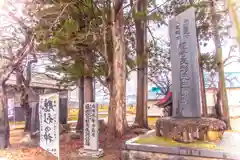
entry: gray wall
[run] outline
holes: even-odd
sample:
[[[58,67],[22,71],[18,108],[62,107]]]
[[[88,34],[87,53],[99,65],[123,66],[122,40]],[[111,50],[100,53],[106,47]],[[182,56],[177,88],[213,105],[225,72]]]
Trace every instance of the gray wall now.
[[[9,118],[9,121],[14,121],[14,119],[15,118],[15,121],[19,121],[17,122],[22,121],[26,120],[25,119],[24,116],[24,110],[20,107],[15,107],[14,109],[15,117],[12,117]]]
[[[68,108],[68,104],[67,104],[68,102],[66,98],[60,98],[60,123],[65,124],[67,123]],[[18,106],[20,105],[15,105],[14,111],[15,115],[15,121],[25,121],[24,112],[23,108],[21,107]],[[8,119],[11,121],[14,121],[14,118],[12,117]],[[32,105],[36,105],[36,103],[29,104],[31,105],[31,109],[32,107]]]

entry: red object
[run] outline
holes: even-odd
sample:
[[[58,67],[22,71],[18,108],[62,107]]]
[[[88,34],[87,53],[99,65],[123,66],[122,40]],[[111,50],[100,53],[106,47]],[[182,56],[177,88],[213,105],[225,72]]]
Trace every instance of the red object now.
[[[172,97],[172,92],[168,92],[166,96],[159,100],[156,105],[161,105],[167,102],[169,99],[170,98]]]

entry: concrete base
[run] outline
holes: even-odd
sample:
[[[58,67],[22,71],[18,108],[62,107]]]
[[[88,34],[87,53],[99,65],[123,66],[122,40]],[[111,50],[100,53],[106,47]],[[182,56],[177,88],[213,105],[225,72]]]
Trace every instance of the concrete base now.
[[[79,156],[77,157],[82,158],[91,158],[92,159],[97,158],[95,159],[100,158],[104,156],[104,152],[103,149],[99,149],[98,151],[86,150],[85,151],[82,147],[79,151]]]
[[[223,149],[196,148],[188,147],[172,146],[166,145],[140,144],[135,142],[140,138],[156,135],[155,130],[151,130],[153,131],[150,131],[144,135],[131,139],[125,142],[125,144],[122,149],[122,160],[173,160],[177,159],[186,160],[229,160],[227,159],[235,160],[239,160],[240,156],[240,150],[239,152],[240,144],[240,134],[238,133],[231,133],[229,132],[224,134],[223,139],[216,145]]]
[[[225,159],[206,158],[202,157],[186,156],[184,156],[171,154],[167,154],[151,152],[136,151],[132,150],[124,150],[123,152],[122,150],[121,160],[227,160]]]

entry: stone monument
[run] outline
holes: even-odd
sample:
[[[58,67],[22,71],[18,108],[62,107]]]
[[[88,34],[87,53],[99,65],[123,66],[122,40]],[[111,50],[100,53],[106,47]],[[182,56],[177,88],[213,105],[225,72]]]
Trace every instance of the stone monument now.
[[[192,142],[198,139],[203,140],[215,140],[221,137],[223,133],[226,128],[226,124],[222,121],[217,119],[211,118],[205,118],[201,117],[201,102],[199,68],[199,63],[198,58],[199,58],[196,32],[195,17],[195,8],[192,7],[170,20],[169,31],[170,37],[172,76],[172,84],[173,102],[172,117],[168,117],[159,119],[156,123],[156,132],[157,136],[161,136],[171,138],[178,141],[185,142]],[[210,138],[210,134],[218,135],[214,138]]]
[[[93,158],[99,158],[103,156],[103,150],[99,148],[99,130],[98,111],[98,106],[94,102],[84,103],[84,148],[82,149],[80,149],[80,156],[86,158],[86,157]]]
[[[175,18],[170,21],[170,35],[171,57],[172,74],[173,102],[173,117],[201,117],[200,91],[200,87],[199,68],[197,42],[195,22],[195,12],[194,8],[190,8],[190,9],[186,11],[179,15]]]

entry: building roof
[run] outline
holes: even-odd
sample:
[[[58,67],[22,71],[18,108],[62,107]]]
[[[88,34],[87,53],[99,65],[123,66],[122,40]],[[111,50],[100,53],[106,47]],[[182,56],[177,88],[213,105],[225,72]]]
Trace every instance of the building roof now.
[[[42,74],[37,74],[39,75],[33,75],[32,78],[30,85],[30,86],[35,87],[44,88],[55,89],[59,89],[59,86],[57,85],[57,81],[49,78],[49,77],[46,76]],[[12,74],[7,81],[6,84],[11,85],[16,85],[16,76],[13,74]]]

